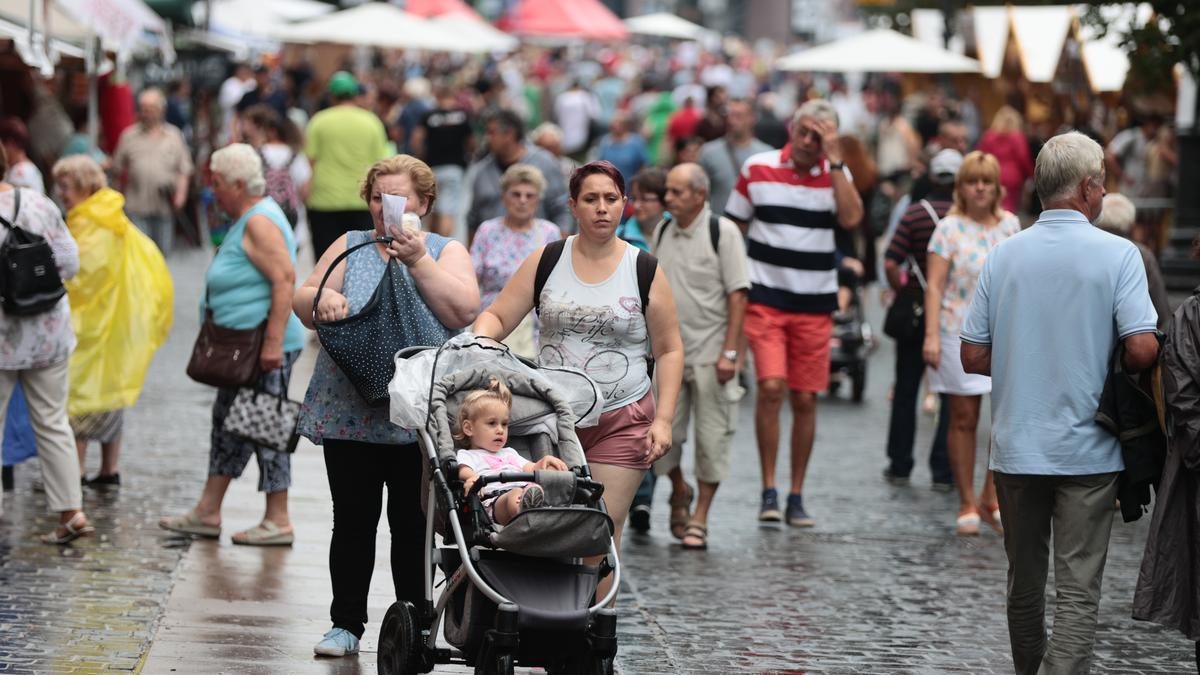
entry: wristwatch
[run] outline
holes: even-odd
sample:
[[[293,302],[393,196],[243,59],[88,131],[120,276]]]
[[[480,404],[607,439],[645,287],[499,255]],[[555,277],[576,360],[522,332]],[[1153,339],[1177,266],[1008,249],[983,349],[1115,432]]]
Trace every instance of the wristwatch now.
[[[843,161],[839,161],[835,162],[830,162],[829,165],[831,171],[839,171],[845,168],[845,164]]]
[[[738,356],[738,350],[726,350],[722,352],[722,357],[730,361],[736,361]]]

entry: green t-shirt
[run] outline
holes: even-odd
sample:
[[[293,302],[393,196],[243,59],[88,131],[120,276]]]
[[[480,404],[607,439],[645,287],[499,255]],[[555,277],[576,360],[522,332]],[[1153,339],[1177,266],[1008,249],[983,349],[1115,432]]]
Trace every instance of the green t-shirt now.
[[[383,124],[374,113],[353,105],[336,105],[316,114],[309,123],[306,132],[306,153],[313,163],[311,190],[307,205],[311,209],[329,211],[367,209],[366,203],[359,196],[361,183],[372,164],[389,156],[387,135]]]

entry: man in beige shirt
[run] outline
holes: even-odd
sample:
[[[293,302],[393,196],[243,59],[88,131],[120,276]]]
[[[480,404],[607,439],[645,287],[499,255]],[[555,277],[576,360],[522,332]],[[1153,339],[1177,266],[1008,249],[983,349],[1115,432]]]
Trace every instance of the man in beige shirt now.
[[[742,393],[736,379],[738,353],[749,288],[745,248],[739,228],[733,221],[713,215],[708,204],[710,186],[708,177],[698,164],[686,163],[673,168],[667,176],[666,204],[673,218],[659,222],[650,239],[675,297],[680,331],[685,349],[685,369],[674,421],[672,450],[654,466],[655,474],[669,476],[672,482],[671,511],[672,534],[682,539],[684,549],[704,549],[707,545],[707,517],[719,484],[728,472],[729,452],[736,425],[737,401]],[[692,488],[685,482],[680,466],[681,448],[687,438],[689,421],[695,415],[695,469],[699,492],[695,511],[689,514]]]
[[[164,121],[166,100],[160,89],[150,88],[141,92],[137,100],[139,121],[120,135],[113,162],[119,186],[126,199],[126,211],[132,221],[156,243],[164,255],[169,253],[173,244],[175,214],[183,209],[188,195],[188,186],[193,167],[190,152],[181,132]]]

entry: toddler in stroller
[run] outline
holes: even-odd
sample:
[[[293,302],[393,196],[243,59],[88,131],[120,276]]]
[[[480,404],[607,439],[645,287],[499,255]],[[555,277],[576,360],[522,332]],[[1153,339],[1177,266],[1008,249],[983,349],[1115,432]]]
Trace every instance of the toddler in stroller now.
[[[459,480],[464,483],[464,493],[469,494],[473,485],[480,476],[495,476],[506,470],[530,473],[539,470],[569,471],[567,464],[550,454],[534,462],[527,461],[511,447],[507,447],[511,400],[511,392],[503,382],[493,378],[487,389],[475,390],[465,397],[459,409],[459,431],[455,436],[456,440],[468,446],[457,453]],[[519,511],[542,506],[546,500],[541,485],[522,481],[489,484],[481,490],[482,505],[495,523],[505,526]]]
[[[378,639],[380,674],[428,672],[439,663],[466,664],[479,673],[508,675],[516,665],[545,667],[549,673],[611,673],[617,648],[615,610],[609,607],[619,585],[620,563],[612,537],[613,525],[603,503],[604,486],[592,478],[574,427],[595,423],[604,402],[598,386],[584,374],[570,369],[544,369],[520,359],[496,342],[463,334],[437,349],[415,348],[398,353],[391,390],[393,422],[415,429],[427,460],[426,600],[421,608],[401,600],[389,608]],[[611,574],[612,589],[597,598],[597,580]],[[586,557],[605,555],[599,566],[585,563]],[[524,484],[502,495],[492,493],[516,484]],[[435,588],[434,575],[438,569],[444,578]],[[448,649],[438,642],[439,627],[443,633]]]

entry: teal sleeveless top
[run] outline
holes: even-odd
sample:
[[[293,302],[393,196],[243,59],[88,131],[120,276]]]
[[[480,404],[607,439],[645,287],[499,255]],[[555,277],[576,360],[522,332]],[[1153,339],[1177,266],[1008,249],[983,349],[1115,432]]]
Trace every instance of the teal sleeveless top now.
[[[416,442],[415,432],[391,424],[389,406],[370,407],[323,348],[318,354],[312,377],[302,406],[298,429],[300,434],[320,446],[325,438],[383,444],[402,444]],[[356,313],[371,299],[387,268],[387,263],[373,245],[354,252],[341,264],[346,265],[341,293],[347,298],[350,316]],[[440,334],[443,342],[459,332],[445,327],[425,303],[407,267],[400,264],[402,274],[398,288],[402,313],[409,320],[423,326],[425,334]],[[438,260],[446,245],[453,240],[428,232],[426,240],[427,251],[434,260]],[[374,236],[374,231],[347,232],[346,248],[367,242]],[[363,336],[368,341],[372,336]]]
[[[278,227],[283,235],[292,265],[296,264],[296,246],[292,227],[276,202],[269,197],[264,197],[231,226],[206,273],[207,300],[201,299],[201,310],[212,308],[214,322],[220,326],[241,330],[256,328],[267,318],[271,303],[271,284],[246,255],[242,243],[247,221],[254,215],[263,215]],[[304,343],[304,327],[294,313],[289,313],[283,345],[284,352],[300,350]]]

